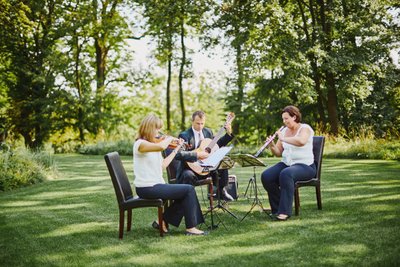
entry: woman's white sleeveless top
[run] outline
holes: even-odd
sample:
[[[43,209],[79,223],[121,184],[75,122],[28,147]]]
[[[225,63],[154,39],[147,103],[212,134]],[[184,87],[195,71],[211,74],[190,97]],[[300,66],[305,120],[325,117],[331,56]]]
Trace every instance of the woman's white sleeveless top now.
[[[297,136],[302,128],[309,128],[311,133],[309,138],[304,146],[296,146],[289,144],[285,142],[282,142],[283,147],[282,158],[282,162],[289,166],[300,163],[310,165],[314,163],[313,146],[313,140],[314,132],[312,128],[307,124],[301,124],[301,125],[297,132],[294,136]],[[286,134],[287,127],[283,129],[283,136],[287,135]]]

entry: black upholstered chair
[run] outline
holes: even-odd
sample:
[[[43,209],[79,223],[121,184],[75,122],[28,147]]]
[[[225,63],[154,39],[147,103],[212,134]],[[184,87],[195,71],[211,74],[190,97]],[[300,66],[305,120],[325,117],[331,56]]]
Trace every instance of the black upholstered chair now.
[[[105,159],[111,178],[115,191],[118,203],[119,209],[119,238],[122,239],[123,237],[124,225],[125,218],[124,220],[125,211],[127,211],[127,231],[131,231],[132,213],[132,209],[138,208],[151,207],[158,207],[158,221],[159,225],[162,225],[163,217],[163,201],[160,199],[142,199],[137,196],[133,196],[132,189],[129,182],[126,172],[124,168],[118,152],[112,152],[105,155]],[[163,236],[163,231],[161,226],[160,229],[160,236]]]
[[[325,137],[321,136],[313,136],[313,146],[314,162],[317,168],[316,175],[317,176],[305,181],[297,181],[295,184],[295,215],[298,216],[299,214],[300,203],[299,190],[300,187],[309,186],[314,186],[316,190],[317,205],[319,210],[323,209],[322,208],[321,191],[320,187],[321,183],[320,184],[321,176],[321,167],[324,147],[325,141]]]

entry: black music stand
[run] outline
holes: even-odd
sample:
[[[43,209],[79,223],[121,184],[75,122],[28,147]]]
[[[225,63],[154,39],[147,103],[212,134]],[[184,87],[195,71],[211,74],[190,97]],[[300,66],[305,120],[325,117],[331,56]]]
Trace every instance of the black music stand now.
[[[219,216],[218,213],[215,213],[219,220],[218,224],[214,224],[213,216],[213,212],[216,210],[220,209],[229,214],[236,219],[239,219],[236,215],[227,209],[222,203],[220,194],[219,189],[219,180],[220,180],[218,172],[219,170],[228,169],[232,168],[234,166],[235,162],[230,158],[226,156],[225,155],[223,159],[222,159],[217,167],[213,168],[206,169],[206,171],[208,171],[213,174],[217,176],[216,182],[217,192],[217,205],[214,206],[209,209],[205,214],[206,216],[209,212],[211,216],[211,224],[210,229],[218,228],[219,223],[223,223],[221,224],[226,228],[225,224],[223,222]]]
[[[233,160],[239,164],[243,167],[253,167],[253,177],[250,178],[249,181],[245,194],[245,196],[250,188],[250,192],[254,190],[254,197],[252,205],[250,209],[246,214],[241,220],[242,221],[246,218],[249,213],[253,210],[256,205],[260,206],[261,210],[265,211],[261,202],[259,198],[258,197],[259,193],[259,189],[258,189],[256,177],[255,170],[257,166],[266,166],[264,163],[254,156],[249,154],[238,154],[234,155],[231,155],[232,160]]]

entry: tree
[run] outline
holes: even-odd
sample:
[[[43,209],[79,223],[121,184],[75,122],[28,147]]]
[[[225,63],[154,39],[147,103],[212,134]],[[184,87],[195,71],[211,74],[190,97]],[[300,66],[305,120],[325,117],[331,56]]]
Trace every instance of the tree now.
[[[39,148],[49,136],[52,130],[52,113],[53,109],[51,95],[55,79],[53,64],[54,60],[53,55],[56,43],[60,36],[59,32],[61,20],[59,20],[62,9],[62,2],[57,0],[39,1],[1,1],[2,12],[1,23],[4,27],[0,36],[0,41],[2,49],[2,56],[8,60],[7,71],[8,75],[4,81],[9,89],[10,105],[8,112],[15,133],[23,135],[26,147]]]
[[[183,80],[189,76],[187,69],[190,64],[187,54],[188,54],[186,43],[185,42],[189,31],[198,32],[200,29],[201,21],[203,14],[208,10],[207,0],[197,1],[187,1],[181,0],[177,1],[165,0],[156,2],[150,1],[138,1],[144,8],[143,16],[148,20],[146,33],[154,37],[157,42],[157,50],[156,55],[161,64],[167,63],[167,73],[166,96],[167,102],[166,106],[167,122],[167,129],[169,130],[171,126],[170,119],[171,121],[170,109],[171,103],[170,99],[171,95],[171,85],[173,73],[172,70],[173,60],[178,58],[178,56],[174,56],[176,49],[180,49],[178,84],[181,119],[180,128],[185,130],[186,114]]]
[[[3,80],[0,80],[0,144],[6,141],[6,137],[7,137],[10,125],[9,119],[7,115],[7,111],[9,107],[9,103],[10,101],[8,95],[8,89],[6,85]],[[8,68],[3,66],[7,66],[8,62],[3,58],[2,58],[0,54],[0,76],[4,76],[7,75],[4,69]]]
[[[64,18],[66,22],[64,28],[64,36],[57,52],[59,60],[58,61],[57,69],[64,81],[57,92],[59,98],[57,113],[61,119],[57,125],[57,129],[63,131],[68,127],[72,127],[78,131],[79,139],[82,144],[85,140],[85,132],[96,132],[97,130],[93,121],[88,118],[92,117],[90,107],[94,106],[93,95],[91,87],[91,83],[92,77],[90,64],[91,58],[87,56],[90,50],[90,6],[90,2],[77,0],[78,1],[72,1],[65,7]]]
[[[65,23],[64,34],[58,55],[59,59],[58,70],[63,81],[57,94],[61,96],[58,106],[58,113],[61,119],[59,126],[61,130],[71,126],[79,131],[79,141],[84,142],[87,136],[97,137],[101,135],[108,134],[118,128],[120,121],[125,119],[125,115],[120,104],[119,90],[116,85],[121,85],[125,83],[127,78],[127,72],[120,72],[122,59],[129,61],[129,54],[123,54],[124,40],[129,34],[126,18],[122,16],[123,1],[108,1],[76,0],[69,2],[65,9],[64,17]]]
[[[175,47],[175,37],[177,34],[179,25],[176,16],[178,9],[176,1],[171,1],[167,0],[165,1],[137,1],[144,8],[143,15],[147,20],[146,26],[147,28],[145,34],[152,36],[156,40],[157,44],[155,55],[159,62],[167,65],[166,94],[166,114],[167,130],[171,131],[171,85],[173,72],[172,71]]]
[[[266,108],[270,108],[272,103],[293,104],[300,106],[302,110],[307,112],[309,119],[313,118],[321,124],[328,121],[328,128],[332,134],[337,135],[341,129],[349,132],[349,117],[355,110],[358,100],[365,100],[374,91],[374,84],[390,70],[391,61],[389,55],[390,48],[398,41],[397,27],[388,9],[392,6],[392,2],[359,1],[311,0],[309,1],[297,0],[266,3],[253,8],[251,12],[258,12],[263,19],[256,21],[260,27],[251,28],[249,40],[244,45],[251,47],[252,51],[250,57],[253,69],[261,70],[262,75],[253,72],[253,77],[271,81],[256,83],[255,91],[261,91],[263,86],[273,86],[276,90],[274,95],[268,95],[254,94],[265,98]],[[287,98],[283,102],[275,100]]]
[[[246,59],[249,59],[250,55],[250,51],[249,47],[245,45],[248,40],[251,29],[257,25],[255,21],[257,16],[254,12],[254,6],[258,5],[255,1],[239,0],[235,0],[233,1],[225,1],[220,5],[215,5],[215,14],[217,18],[216,22],[211,26],[211,30],[218,28],[223,32],[229,43],[230,49],[234,50],[234,58],[236,67],[234,71],[234,76],[231,80],[233,85],[226,99],[228,109],[236,114],[235,122],[233,125],[233,131],[237,136],[240,131],[240,126],[245,122],[246,118],[243,112],[244,102],[244,93],[246,82],[249,82],[249,74],[246,70],[248,66]]]
[[[121,15],[118,9],[123,4],[122,0],[103,1],[97,0],[92,0],[92,6],[89,12],[91,20],[91,28],[90,37],[93,38],[94,44],[95,65],[96,75],[96,89],[94,119],[96,126],[96,133],[105,127],[109,122],[107,121],[108,117],[104,112],[105,110],[104,98],[107,97],[106,87],[113,79],[107,79],[110,75],[112,70],[115,70],[119,67],[118,62],[120,54],[119,53],[123,40],[129,36],[126,21]],[[117,73],[114,79],[121,80]],[[110,53],[113,51],[114,57],[110,59]]]

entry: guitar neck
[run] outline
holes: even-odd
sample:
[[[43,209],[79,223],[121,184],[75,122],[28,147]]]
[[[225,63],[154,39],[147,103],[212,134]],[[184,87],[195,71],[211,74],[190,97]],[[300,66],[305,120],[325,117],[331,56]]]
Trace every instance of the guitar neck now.
[[[207,147],[207,148],[212,149],[221,137],[224,131],[224,127],[221,127],[218,132],[214,137],[210,143]]]
[[[218,141],[222,136],[225,130],[225,126],[232,121],[234,117],[234,113],[230,112],[232,113],[229,113],[224,124],[225,125],[221,127],[218,132],[210,143],[207,147],[206,149],[207,151],[211,151],[212,149]]]

